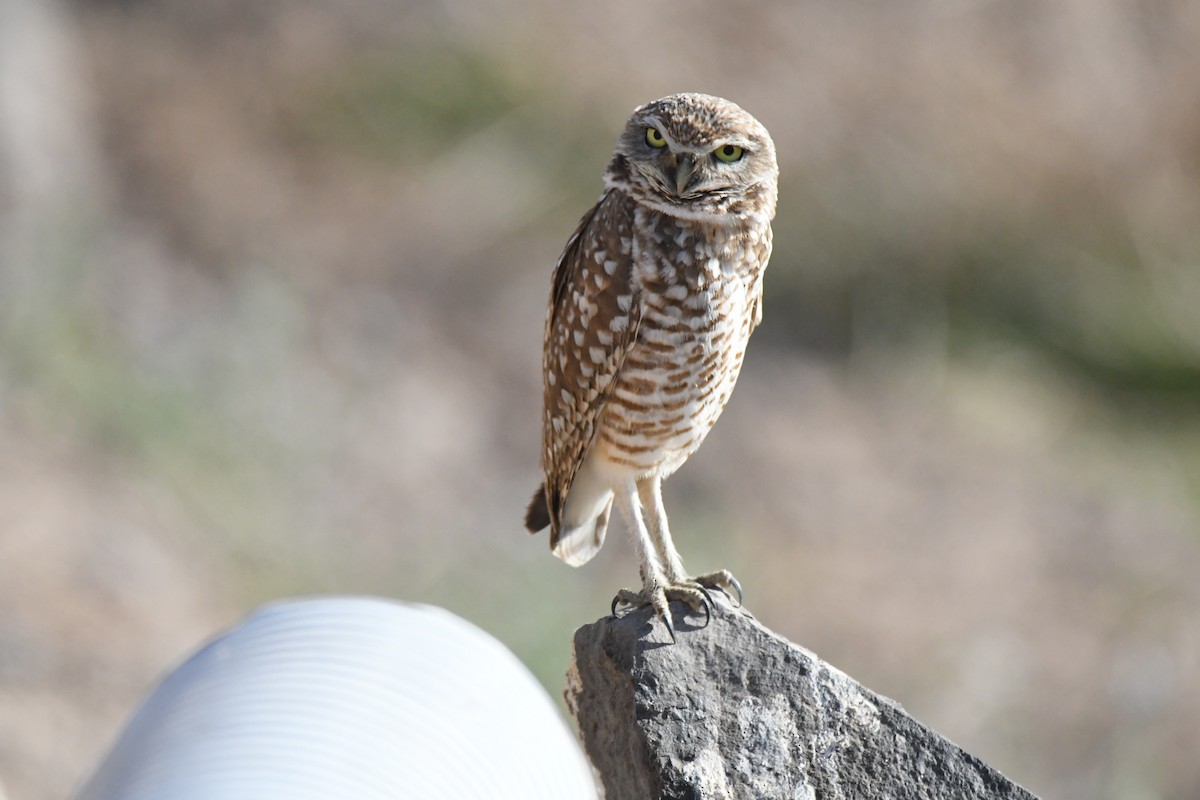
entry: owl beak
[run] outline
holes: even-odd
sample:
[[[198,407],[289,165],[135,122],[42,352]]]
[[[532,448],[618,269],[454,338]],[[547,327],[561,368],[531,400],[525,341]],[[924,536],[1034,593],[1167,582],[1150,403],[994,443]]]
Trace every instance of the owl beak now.
[[[690,183],[695,171],[695,157],[691,154],[685,154],[677,155],[677,160],[675,172],[675,182],[678,194],[682,195],[684,191]]]

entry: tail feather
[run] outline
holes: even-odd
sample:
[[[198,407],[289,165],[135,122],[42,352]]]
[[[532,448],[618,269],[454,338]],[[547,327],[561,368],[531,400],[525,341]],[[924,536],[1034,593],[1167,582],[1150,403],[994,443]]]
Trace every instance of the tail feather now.
[[[599,550],[605,538],[614,496],[610,491],[595,515],[586,518],[573,526],[566,519],[556,538],[552,536],[551,548],[553,553],[570,566],[578,567],[590,560]]]
[[[537,533],[549,526],[551,521],[548,503],[544,483],[535,492],[527,508],[524,523],[527,530],[531,533]]]
[[[566,497],[561,499],[562,505],[551,514],[547,502],[548,498],[544,484],[541,496],[535,494],[535,503],[531,504],[531,522],[541,521],[532,512],[541,497],[540,508],[544,508],[548,524],[553,517],[554,523],[551,527],[550,545],[553,553],[569,565],[577,567],[587,562],[598,552],[605,538],[614,497],[608,476],[597,458],[587,457],[574,474]],[[560,498],[555,498],[556,506]]]

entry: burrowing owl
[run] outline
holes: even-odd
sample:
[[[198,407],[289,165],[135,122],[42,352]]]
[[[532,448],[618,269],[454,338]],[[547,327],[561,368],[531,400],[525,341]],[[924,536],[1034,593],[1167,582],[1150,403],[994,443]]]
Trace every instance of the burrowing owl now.
[[[762,276],[770,254],[778,172],[773,142],[763,125],[731,101],[703,94],[677,94],[637,108],[626,125],[604,176],[604,192],[568,241],[554,272],[544,343],[543,486],[533,495],[525,525],[533,533],[549,525],[552,552],[574,567],[589,561],[602,545],[614,504],[631,527],[641,562],[642,591],[621,590],[614,602],[653,606],[675,638],[667,600],[680,599],[698,611],[708,599],[706,589],[737,587],[728,571],[692,578],[685,572],[670,535],[661,494],[661,481],[676,471],[699,446],[722,412],[738,377],[748,339],[762,316]]]

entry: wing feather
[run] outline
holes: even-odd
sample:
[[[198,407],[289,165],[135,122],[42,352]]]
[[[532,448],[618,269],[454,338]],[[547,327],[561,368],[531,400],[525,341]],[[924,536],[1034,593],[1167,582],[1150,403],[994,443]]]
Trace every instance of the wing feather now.
[[[636,339],[640,321],[632,278],[632,204],[622,192],[612,189],[584,216],[555,267],[544,341],[544,407],[542,464],[546,479],[544,491],[551,529],[551,546],[556,545],[566,499],[577,472],[594,441],[603,410],[629,350]]]

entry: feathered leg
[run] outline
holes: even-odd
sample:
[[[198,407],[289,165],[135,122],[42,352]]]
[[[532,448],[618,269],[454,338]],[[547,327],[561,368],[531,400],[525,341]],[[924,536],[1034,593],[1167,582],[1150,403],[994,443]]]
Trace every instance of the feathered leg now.
[[[631,480],[618,487],[613,501],[629,524],[642,570],[642,591],[622,588],[612,600],[613,614],[617,614],[617,606],[623,603],[629,606],[650,606],[666,626],[673,643],[676,638],[668,600],[682,601],[695,610],[703,609],[707,619],[710,613],[707,600],[701,590],[672,581],[666,570],[676,571],[683,570],[671,547],[673,562],[665,566],[657,536],[651,533],[642,514],[642,506],[636,483]]]
[[[670,585],[685,589],[689,588],[702,592],[711,604],[711,599],[705,590],[717,588],[731,598],[736,594],[739,605],[742,598],[742,591],[739,583],[727,569],[691,578],[685,571],[671,537],[661,493],[662,478],[650,477],[638,482],[638,492],[649,531]]]

